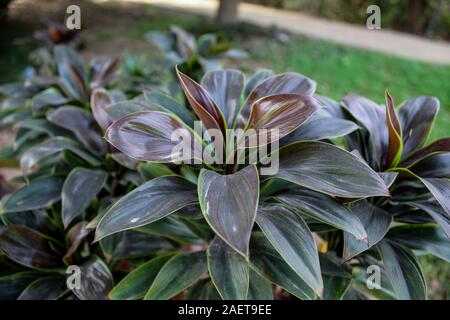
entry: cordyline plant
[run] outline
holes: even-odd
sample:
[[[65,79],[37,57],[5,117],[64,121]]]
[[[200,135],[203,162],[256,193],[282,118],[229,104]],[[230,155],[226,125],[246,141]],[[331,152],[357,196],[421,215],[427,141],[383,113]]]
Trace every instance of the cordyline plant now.
[[[0,230],[0,299],[51,299],[76,297],[80,299],[105,299],[113,284],[113,276],[124,272],[133,264],[132,260],[153,256],[158,250],[173,248],[169,241],[158,237],[133,231],[122,233],[92,245],[93,230],[88,224],[99,212],[106,208],[119,196],[141,184],[143,180],[135,171],[135,162],[115,150],[109,149],[102,137],[102,123],[97,124],[89,106],[90,84],[105,83],[113,76],[99,65],[94,66],[89,76],[81,77],[81,59],[70,49],[58,47],[59,53],[66,58],[55,62],[58,67],[58,74],[49,81],[37,81],[5,87],[8,94],[2,102],[2,124],[12,123],[18,129],[13,150],[2,155],[19,155],[23,176],[13,179],[24,186],[2,199]],[[66,270],[69,265],[78,265],[86,276],[71,293],[66,283]]]
[[[374,170],[379,172],[391,189],[392,198],[369,198],[352,203],[349,207],[362,221],[368,236],[370,249],[363,246],[349,233],[334,235],[335,241],[340,241],[343,259],[347,261],[355,257],[359,262],[353,266],[364,267],[358,277],[364,277],[365,269],[370,265],[379,265],[382,269],[386,281],[380,291],[371,292],[385,298],[414,299],[426,299],[426,284],[419,264],[413,251],[430,253],[446,261],[450,261],[450,227],[449,223],[450,205],[449,199],[450,189],[450,138],[443,138],[425,145],[433,123],[439,109],[439,102],[436,98],[423,96],[407,100],[396,110],[392,97],[386,91],[386,106],[381,106],[363,97],[357,96],[345,96],[342,101],[342,117],[354,120],[362,128],[345,137],[347,147],[366,160]],[[335,102],[328,100],[328,104],[338,107]]]
[[[313,97],[316,85],[314,81],[295,73],[275,75],[268,71],[260,71],[245,84],[243,73],[236,70],[221,70],[207,73],[200,84],[178,71],[179,80],[191,108],[207,129],[215,129],[223,134],[219,140],[229,144],[227,129],[243,128],[244,132],[252,130],[277,129],[279,134],[268,139],[283,138],[284,147],[271,151],[279,156],[279,171],[273,176],[259,176],[258,164],[231,166],[220,164],[173,165],[165,166],[160,162],[169,162],[173,157],[174,147],[178,141],[172,141],[172,131],[181,129],[192,134],[192,140],[200,139],[190,128],[193,119],[184,117],[190,111],[163,104],[156,106],[148,101],[141,103],[149,110],[130,114],[114,122],[106,131],[105,138],[116,148],[132,158],[157,164],[160,176],[143,184],[116,202],[97,219],[96,240],[100,240],[121,231],[133,229],[157,229],[154,225],[169,219],[176,219],[197,233],[198,246],[183,247],[182,251],[165,258],[164,263],[158,258],[145,263],[122,280],[110,293],[111,298],[127,298],[166,299],[173,297],[197,282],[187,295],[196,294],[203,298],[214,298],[217,294],[224,299],[253,299],[272,298],[272,283],[300,298],[337,297],[335,274],[347,278],[352,275],[340,264],[336,254],[318,254],[317,244],[309,228],[321,229],[326,224],[351,234],[364,246],[368,246],[367,233],[360,219],[342,203],[342,199],[353,199],[389,196],[388,188],[382,178],[359,157],[331,144],[312,140],[340,136],[358,128],[353,122],[332,118],[333,110],[324,111],[321,104],[322,97]],[[326,128],[321,136],[320,126]],[[301,124],[311,128],[305,131]],[[212,143],[214,149],[219,145]]]
[[[114,76],[115,64],[107,63],[90,71],[71,49],[55,49],[65,52],[57,64],[50,59],[43,72],[21,84],[2,87],[1,120],[19,127],[15,149],[1,155],[19,156],[23,176],[16,178],[24,186],[2,199],[0,230],[0,299],[143,299],[265,299],[295,297],[302,299],[358,299],[375,298],[421,299],[426,297],[425,282],[414,254],[430,253],[449,261],[448,138],[423,146],[438,108],[437,99],[425,97],[412,99],[396,110],[388,94],[386,108],[360,97],[345,97],[341,105],[315,94],[316,82],[298,73],[273,74],[270,70],[260,70],[248,80],[238,70],[217,70],[206,73],[199,83],[176,69],[176,74],[185,96],[183,100],[152,88],[130,100],[119,90],[107,85]],[[177,161],[179,141],[172,138],[175,131],[194,142],[182,162]],[[257,141],[252,149],[244,144],[244,163],[237,162],[241,150],[231,137],[230,128],[238,133],[236,141]],[[81,266],[81,285],[68,290],[73,270],[70,265]],[[381,273],[381,284],[368,290],[366,277],[377,268]],[[266,175],[267,159],[278,162],[278,171]],[[343,137],[348,151],[332,144],[333,138]],[[224,162],[210,162],[219,154],[226,154]],[[253,159],[261,151],[266,151],[266,157]],[[197,130],[198,119],[202,122],[203,132]]]

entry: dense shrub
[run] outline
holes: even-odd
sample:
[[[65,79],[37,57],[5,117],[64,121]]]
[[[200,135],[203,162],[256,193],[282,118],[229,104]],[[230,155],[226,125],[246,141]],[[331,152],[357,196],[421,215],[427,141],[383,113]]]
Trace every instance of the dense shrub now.
[[[19,157],[23,175],[14,179],[23,186],[2,198],[0,237],[0,299],[21,299],[167,299],[178,297],[189,299],[277,299],[292,296],[302,299],[426,299],[426,285],[416,254],[428,254],[449,261],[449,210],[450,146],[448,138],[425,144],[439,107],[438,99],[431,97],[415,97],[396,109],[391,96],[386,93],[386,106],[380,106],[362,97],[348,96],[338,103],[315,93],[317,83],[303,75],[290,72],[276,75],[269,70],[260,70],[246,80],[244,73],[234,69],[221,69],[217,62],[226,56],[222,47],[214,57],[214,70],[206,70],[204,47],[218,42],[213,34],[195,40],[175,27],[170,34],[153,33],[148,36],[170,45],[160,59],[172,59],[187,38],[191,54],[162,65],[158,68],[164,75],[154,80],[155,72],[132,73],[113,59],[101,58],[86,64],[74,50],[56,45],[24,82],[1,86],[0,123],[18,128],[13,149],[2,151],[1,157]],[[172,134],[176,129],[191,140],[189,155],[178,159]],[[66,268],[72,265],[79,266],[83,275],[80,286],[70,291],[66,285]],[[368,269],[381,271],[381,288],[369,289],[367,285]],[[268,174],[267,158],[279,160],[279,169]],[[234,141],[227,129],[240,129]],[[232,162],[214,161],[222,153]],[[203,62],[190,69],[193,59]],[[202,131],[195,130],[199,120],[203,123]],[[268,151],[264,158],[254,156],[262,151]],[[256,140],[252,149],[245,145]]]

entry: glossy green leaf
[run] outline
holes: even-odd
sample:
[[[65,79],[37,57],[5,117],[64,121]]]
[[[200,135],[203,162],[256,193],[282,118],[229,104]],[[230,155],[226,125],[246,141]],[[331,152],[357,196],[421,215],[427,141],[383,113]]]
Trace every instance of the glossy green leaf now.
[[[147,262],[142,264],[128,274],[110,291],[109,296],[112,300],[131,300],[140,299],[144,297],[154,280],[160,270],[164,265],[174,254],[164,254],[166,255],[159,256]]]
[[[204,169],[200,172],[198,188],[198,192],[202,213],[210,226],[223,240],[238,252],[246,258],[248,255],[248,249],[251,233],[255,219],[259,196],[259,179],[257,170],[255,166],[249,166],[234,174],[226,175],[221,175],[215,172]]]
[[[183,298],[185,300],[222,300],[220,296],[212,282],[208,279],[202,279],[197,282],[193,285],[189,289],[186,294]]]
[[[90,150],[96,154],[103,155],[106,151],[106,146],[99,132],[95,128],[95,120],[89,112],[79,107],[63,106],[47,114],[47,119],[57,125],[74,133],[77,138]]]
[[[27,286],[39,277],[39,273],[31,271],[26,271],[24,272],[20,272],[9,275],[3,276],[0,277],[0,300],[15,300]]]
[[[26,227],[18,225],[0,226],[0,250],[10,259],[21,265],[32,268],[41,269],[49,269],[62,267],[62,261],[59,253],[55,251],[54,246],[49,240],[39,233]]]
[[[222,240],[216,236],[209,246],[207,252],[207,256],[209,272],[213,283],[224,300],[246,300],[249,288],[249,268],[248,263],[245,259]]]
[[[172,115],[155,111],[139,112],[124,117],[113,123],[108,129],[105,134],[106,140],[118,149],[130,157],[140,160],[145,160],[163,162],[169,162],[196,159],[202,159],[201,151],[196,148],[201,145],[201,141],[193,141],[198,139],[190,129]],[[173,133],[176,132],[178,136],[174,138]],[[183,150],[179,148],[181,143]],[[182,143],[178,139],[182,138]],[[183,151],[181,155],[179,151]]]
[[[379,175],[375,172],[364,162],[356,156],[333,145],[321,142],[297,142],[284,147],[279,150],[279,171],[274,177],[280,178],[314,190],[336,196],[352,198],[374,196],[388,196],[389,192],[386,185]]]
[[[439,110],[439,100],[433,97],[421,96],[409,100],[402,104],[398,110],[399,121],[400,121],[403,134],[403,142],[404,146],[403,151],[403,157],[409,154],[424,144],[427,139],[432,127],[433,121]]]
[[[313,290],[306,283],[285,261],[262,234],[257,234],[253,233],[251,241],[251,258],[250,256],[251,267],[262,277],[278,285],[298,298],[311,300],[317,297]]]
[[[365,229],[358,217],[352,213],[349,209],[342,205],[330,196],[307,189],[296,188],[287,192],[278,193],[274,198],[279,201],[287,205],[293,209],[301,212],[317,220],[353,234],[358,240],[366,240],[367,236]]]
[[[351,278],[348,278],[332,276],[324,275],[323,278],[324,286],[324,290],[322,298],[324,300],[340,300],[345,294],[349,288],[352,282]]]
[[[411,249],[430,253],[450,263],[450,241],[446,236],[442,229],[439,226],[426,224],[427,225],[402,225],[392,228],[387,235],[388,239],[395,243],[403,245]]]
[[[195,188],[196,187],[180,177],[162,177],[147,182],[132,191],[115,203],[109,209],[101,219],[97,227],[96,234],[96,241],[107,236],[117,232],[142,226],[160,219],[186,206],[198,202]]]
[[[380,208],[373,205],[365,200],[361,200],[350,205],[350,209],[359,219],[362,223],[366,231],[368,239],[368,243],[364,243],[358,240],[351,234],[347,232],[344,232],[344,240],[343,259],[348,260],[367,250],[379,242],[386,234],[392,222],[392,216],[387,212]]]
[[[113,287],[113,278],[111,273],[106,264],[98,257],[93,257],[80,266],[80,272],[82,276],[80,280],[80,287],[72,289],[73,293],[81,300],[104,300],[108,299],[108,294]]]
[[[2,213],[7,213],[34,210],[48,207],[61,199],[61,190],[63,183],[62,178],[55,176],[48,176],[33,180],[31,183],[14,192],[11,196],[7,198],[2,207]]]
[[[137,168],[141,176],[147,181],[156,178],[164,176],[168,176],[175,175],[174,171],[171,170],[167,165],[159,163],[140,163]]]
[[[249,287],[247,298],[247,300],[273,300],[273,295],[272,286],[271,282],[261,276],[256,272],[250,268]]]
[[[378,245],[382,258],[384,267],[389,280],[398,299],[407,300],[425,300],[427,295],[425,280],[420,266],[412,252],[402,246],[387,240],[383,240]]]
[[[340,300],[344,296],[352,282],[352,276],[351,269],[346,265],[341,262],[339,258],[335,256],[331,253],[321,254],[319,256],[322,273],[324,284],[324,289],[322,297],[323,300]]]
[[[186,254],[178,254],[171,258],[161,269],[152,284],[144,299],[149,300],[164,300],[169,299],[181,292],[190,286],[200,278],[204,274],[208,271],[206,255],[204,251]]]
[[[54,300],[59,298],[65,294],[68,291],[65,277],[60,275],[50,275],[52,276],[42,277],[34,281],[28,286],[24,290],[17,299],[20,300]]]
[[[78,216],[80,216],[89,204],[97,195],[103,187],[107,177],[106,172],[99,170],[93,170],[82,168],[74,168],[67,177],[64,183],[61,196],[62,200],[62,217],[65,228]]]
[[[315,242],[311,233],[306,224],[300,216],[279,205],[272,205],[267,204],[259,206],[256,218],[256,222],[270,242],[290,267],[319,295],[323,288],[318,255]]]

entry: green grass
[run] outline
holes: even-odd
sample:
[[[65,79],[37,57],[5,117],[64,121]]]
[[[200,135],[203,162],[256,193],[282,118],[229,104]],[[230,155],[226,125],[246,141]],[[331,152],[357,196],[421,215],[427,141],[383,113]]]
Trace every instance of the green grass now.
[[[422,95],[429,95],[439,97],[441,104],[440,114],[437,120],[431,138],[435,138],[450,135],[450,66],[438,66],[399,58],[383,54],[346,47],[340,45],[313,40],[302,37],[293,37],[289,43],[284,45],[268,40],[264,41],[263,50],[255,51],[255,58],[259,61],[269,64],[275,71],[280,72],[289,70],[303,73],[318,82],[318,93],[337,99],[348,93],[353,93],[365,96],[379,103],[383,103],[385,88],[389,89],[397,104],[411,97]]]

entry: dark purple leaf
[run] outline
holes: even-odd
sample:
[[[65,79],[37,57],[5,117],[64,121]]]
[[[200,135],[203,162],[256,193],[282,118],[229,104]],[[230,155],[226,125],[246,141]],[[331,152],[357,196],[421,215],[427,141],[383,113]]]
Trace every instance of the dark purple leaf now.
[[[402,157],[404,157],[408,155],[418,148],[422,147],[426,140],[431,130],[433,121],[439,109],[439,99],[432,97],[423,96],[411,99],[407,101],[399,108],[398,113],[403,133],[403,143],[404,145]]]
[[[400,160],[402,153],[402,133],[399,120],[396,112],[393,100],[389,93],[386,90],[386,119],[388,131],[388,145],[385,156],[384,161],[383,168],[386,169],[396,166]]]
[[[196,187],[182,178],[174,176],[167,176],[148,181],[139,187],[130,192],[112,205],[103,216],[98,224],[96,232],[96,241],[114,233],[146,225],[162,218],[188,205],[194,204],[198,201],[197,196]]]
[[[208,129],[217,129],[224,133],[226,126],[226,121],[219,107],[215,103],[205,89],[192,79],[182,73],[177,69],[178,78],[185,95],[192,108],[198,117]]]
[[[431,155],[441,153],[450,152],[450,138],[441,138],[416,151],[409,156],[400,163],[400,167],[408,167],[421,160]]]
[[[329,194],[335,196],[353,198],[375,196],[389,196],[389,192],[386,185],[379,175],[375,172],[362,160],[356,156],[342,149],[333,145],[321,142],[297,142],[284,147],[279,150],[279,170],[275,177],[280,178],[295,183],[313,190]]]
[[[198,187],[198,194],[202,211],[205,218],[213,230],[228,244],[243,256],[248,258],[248,247],[258,205],[259,193],[259,179],[257,170],[255,166],[249,166],[234,174],[226,175],[221,175],[215,172],[204,169],[200,172]]]
[[[29,228],[18,225],[0,226],[0,251],[4,253],[9,258],[17,263],[27,267],[39,269],[47,269],[60,268],[63,266],[61,256],[55,250],[49,239]]]
[[[244,74],[238,70],[228,69],[226,70],[219,70],[206,73],[202,80],[201,84],[215,101],[222,112],[225,118],[228,128],[232,128],[236,117],[241,107],[241,99],[244,82]]]
[[[87,148],[95,153],[100,155],[104,154],[106,150],[106,146],[100,134],[97,130],[95,121],[91,114],[87,111],[77,107],[67,106],[63,106],[47,114],[47,119],[53,123],[65,129],[72,131],[75,135]]]
[[[273,76],[259,83],[249,94],[239,116],[238,125],[241,128],[245,127],[252,111],[252,107],[255,102],[261,98],[267,96],[279,94],[292,94],[307,95],[311,96],[314,92],[316,88],[316,82],[300,74],[289,72]]]
[[[265,97],[257,101],[253,104],[252,111],[245,130],[254,129],[253,133],[249,131],[246,132],[246,139],[252,141],[257,137],[258,145],[262,145],[264,140],[268,143],[281,138],[288,134],[297,128],[310,117],[316,111],[320,108],[320,104],[315,99],[310,96],[293,94],[279,94]],[[277,134],[274,138],[271,133],[272,128],[277,130]]]
[[[199,139],[194,134],[192,130],[183,124],[180,120],[169,114],[156,111],[149,111],[136,113],[123,117],[112,124],[105,133],[105,137],[108,142],[128,156],[137,160],[167,162],[196,159],[202,159],[201,150],[197,150],[196,147],[201,145],[201,141],[194,142],[194,139]],[[173,140],[173,135],[174,131],[182,135],[182,144],[186,152],[180,155],[180,150],[175,148],[180,145],[179,138]]]

